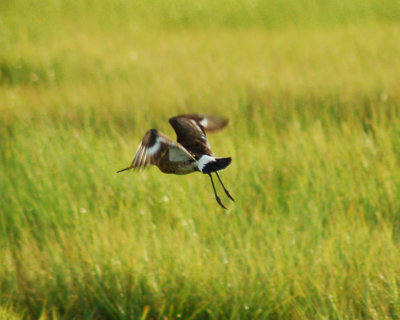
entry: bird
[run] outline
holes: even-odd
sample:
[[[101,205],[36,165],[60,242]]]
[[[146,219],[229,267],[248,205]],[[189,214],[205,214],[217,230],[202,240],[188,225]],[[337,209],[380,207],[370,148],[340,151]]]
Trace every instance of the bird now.
[[[217,131],[225,127],[228,123],[228,119],[219,116],[196,114],[182,114],[169,119],[169,123],[173,128],[177,137],[177,141],[175,141],[156,129],[151,129],[146,132],[141,142],[129,167],[116,171],[118,173],[132,169],[142,169],[154,165],[158,167],[162,173],[182,175],[197,172],[207,174],[210,178],[214,193],[215,199],[222,208],[226,209],[217,193],[212,174],[215,173],[227,197],[233,201],[235,201],[226,188],[222,181],[218,171],[223,170],[231,164],[232,158],[230,157],[220,158],[214,157],[209,143],[207,139],[206,132],[212,132]]]

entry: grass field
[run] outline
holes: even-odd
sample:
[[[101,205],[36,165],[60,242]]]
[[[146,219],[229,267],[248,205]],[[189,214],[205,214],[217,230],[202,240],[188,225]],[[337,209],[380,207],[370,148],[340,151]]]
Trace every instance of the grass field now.
[[[393,0],[312,1],[308,0],[166,1],[76,1],[50,0],[36,1],[0,1],[0,319],[400,319],[400,53],[400,2]],[[145,131],[154,126],[174,139],[175,135],[167,120],[170,116],[190,112],[220,114],[230,117],[228,129],[208,136],[217,156],[233,156],[232,165],[220,175],[237,202],[232,203],[218,190],[228,210],[221,209],[215,201],[208,177],[198,174],[183,176],[163,175],[155,167],[139,173],[115,174],[130,162]]]

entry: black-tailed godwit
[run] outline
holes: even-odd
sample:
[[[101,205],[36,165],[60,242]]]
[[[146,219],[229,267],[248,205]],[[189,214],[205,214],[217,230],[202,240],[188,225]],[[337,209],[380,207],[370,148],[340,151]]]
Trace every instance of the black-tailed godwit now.
[[[227,209],[222,203],[216,191],[212,175],[210,174],[215,173],[223,188],[227,196],[233,201],[234,200],[225,187],[218,173],[218,171],[227,167],[231,162],[231,158],[214,158],[205,133],[219,130],[226,126],[228,122],[227,119],[215,116],[203,115],[187,114],[174,117],[168,120],[177,134],[177,142],[172,140],[162,133],[155,129],[151,129],[146,132],[129,167],[118,171],[119,172],[131,169],[138,169],[145,168],[151,165],[155,165],[164,173],[175,174],[182,175],[198,171],[209,175],[216,200],[222,208]]]

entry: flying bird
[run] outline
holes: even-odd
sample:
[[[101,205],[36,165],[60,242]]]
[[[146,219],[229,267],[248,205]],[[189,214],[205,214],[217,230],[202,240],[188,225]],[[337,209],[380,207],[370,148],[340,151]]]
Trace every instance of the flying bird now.
[[[212,175],[214,172],[227,195],[233,202],[234,199],[224,185],[217,171],[227,168],[231,162],[231,157],[221,158],[214,157],[207,139],[206,132],[211,132],[219,130],[225,127],[229,123],[227,119],[221,117],[206,115],[186,114],[184,115],[179,115],[169,119],[169,122],[175,131],[177,136],[177,141],[172,140],[164,134],[155,129],[151,129],[146,132],[138,148],[130,166],[124,169],[118,171],[117,173],[131,169],[138,169],[145,168],[151,165],[155,165],[164,173],[181,175],[196,172],[200,172],[206,174],[210,177],[216,201],[221,207],[226,208],[221,201],[216,191]]]

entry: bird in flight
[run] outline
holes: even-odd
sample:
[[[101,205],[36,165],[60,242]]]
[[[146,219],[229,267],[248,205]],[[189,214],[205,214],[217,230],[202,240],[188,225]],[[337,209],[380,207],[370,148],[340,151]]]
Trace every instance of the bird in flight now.
[[[231,162],[231,157],[221,158],[214,157],[206,136],[206,132],[211,132],[219,130],[225,127],[229,123],[227,119],[215,116],[191,114],[186,114],[173,117],[168,121],[176,132],[177,138],[177,142],[172,140],[156,129],[151,129],[146,132],[138,148],[130,166],[124,169],[118,171],[117,173],[131,169],[138,169],[145,168],[151,165],[156,165],[163,173],[183,175],[197,171],[209,175],[216,200],[221,207],[226,208],[221,201],[216,191],[212,175],[214,172],[227,195],[233,202],[234,199],[224,185],[219,175],[218,171],[226,168]]]

